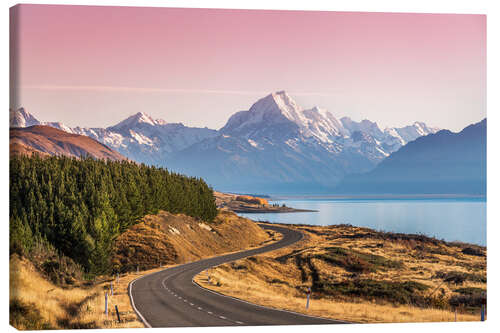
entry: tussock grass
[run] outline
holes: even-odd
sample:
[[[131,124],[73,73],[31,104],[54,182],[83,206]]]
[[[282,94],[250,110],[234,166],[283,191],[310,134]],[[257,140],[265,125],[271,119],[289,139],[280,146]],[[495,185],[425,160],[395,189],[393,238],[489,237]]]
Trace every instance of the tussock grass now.
[[[480,321],[479,308],[480,296],[477,291],[486,291],[486,249],[475,245],[443,242],[426,236],[386,233],[345,225],[320,227],[285,225],[303,231],[306,235],[301,242],[290,247],[217,267],[212,272],[209,284],[205,276],[198,275],[195,280],[204,287],[258,304],[341,320],[370,323],[387,322],[421,322],[454,321],[456,309],[458,321]],[[312,290],[310,308],[305,310],[305,292],[310,286]],[[451,276],[460,276],[460,281],[455,281]],[[467,272],[472,268],[474,273]]]
[[[400,268],[402,267],[401,262],[390,260],[382,256],[369,253],[365,253],[340,247],[326,247],[325,249],[326,253],[318,254],[314,255],[315,258],[318,258],[327,262],[344,268],[349,271],[356,272],[374,272],[381,269]]]
[[[47,329],[107,328],[134,328],[144,327],[141,322],[137,320],[136,316],[130,304],[127,292],[128,281],[135,277],[132,275],[121,277],[119,282],[113,281],[114,295],[109,297],[109,308],[108,317],[104,313],[104,293],[109,291],[109,283],[113,280],[109,278],[100,278],[92,286],[78,285],[67,287],[60,287],[49,281],[36,270],[32,263],[15,255],[10,259],[10,324],[20,330]],[[117,322],[114,305],[118,305],[121,317],[122,323]]]

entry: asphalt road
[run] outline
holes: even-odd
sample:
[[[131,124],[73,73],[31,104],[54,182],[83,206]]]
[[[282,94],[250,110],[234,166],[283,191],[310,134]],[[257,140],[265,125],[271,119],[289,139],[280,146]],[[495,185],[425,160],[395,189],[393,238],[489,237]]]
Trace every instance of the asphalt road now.
[[[246,257],[270,251],[290,245],[300,240],[303,236],[300,232],[277,226],[260,225],[264,227],[282,233],[284,237],[278,242],[258,248],[202,260],[170,268],[138,278],[129,285],[129,293],[134,309],[147,327],[193,327],[246,325],[250,326],[269,325],[339,324],[344,322],[309,316],[287,311],[273,309],[253,304],[204,289],[193,282],[193,277],[208,268]]]

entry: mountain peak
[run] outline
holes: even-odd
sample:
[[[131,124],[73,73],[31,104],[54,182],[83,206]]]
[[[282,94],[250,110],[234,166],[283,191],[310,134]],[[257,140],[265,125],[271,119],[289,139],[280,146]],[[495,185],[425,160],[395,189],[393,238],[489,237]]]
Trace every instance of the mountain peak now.
[[[139,125],[137,124],[147,124],[153,126],[157,124],[157,122],[150,116],[143,112],[138,112],[115,125],[110,128],[118,129],[129,128]]]
[[[28,112],[22,107],[16,110],[10,109],[9,112],[9,123],[10,127],[27,127],[35,125],[39,125],[40,123],[33,115]]]
[[[249,111],[260,117],[264,115],[273,115],[282,116],[293,122],[297,124],[303,124],[308,122],[302,113],[302,108],[284,91],[278,91],[270,94],[253,104]]]
[[[146,123],[151,125],[155,125],[155,122],[152,117],[142,112],[138,112],[138,113],[134,115],[131,117],[129,118],[135,118],[133,119],[140,123]]]

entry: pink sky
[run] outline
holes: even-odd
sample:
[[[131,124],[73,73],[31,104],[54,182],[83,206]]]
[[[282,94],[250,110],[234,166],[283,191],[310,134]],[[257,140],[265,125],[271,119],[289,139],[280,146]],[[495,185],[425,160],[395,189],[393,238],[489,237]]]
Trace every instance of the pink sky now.
[[[326,108],[338,117],[349,116],[357,121],[366,118],[378,122],[381,127],[406,125],[417,120],[436,126],[457,130],[486,116],[486,15],[415,14],[225,10],[124,7],[21,5],[11,10],[11,18],[18,30],[15,59],[19,70],[13,83],[19,94],[12,106],[22,106],[41,120],[63,122],[71,126],[109,126],[134,113],[141,111],[170,122],[181,122],[193,126],[222,127],[230,115],[237,111],[247,109],[259,98],[273,91],[285,90],[306,109],[316,105]]]

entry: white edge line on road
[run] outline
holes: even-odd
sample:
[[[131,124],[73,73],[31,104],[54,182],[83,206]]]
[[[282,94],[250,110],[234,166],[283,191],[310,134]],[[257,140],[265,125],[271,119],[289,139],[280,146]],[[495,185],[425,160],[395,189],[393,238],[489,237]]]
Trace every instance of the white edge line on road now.
[[[192,279],[192,283],[201,289],[217,295],[220,296],[228,298],[241,302],[254,306],[269,310],[279,311],[289,313],[296,315],[312,318],[319,319],[321,319],[334,322],[336,323],[351,324],[351,322],[350,322],[317,316],[314,316],[296,312],[288,310],[274,308],[268,307],[253,303],[234,297],[226,295],[220,293],[206,288],[200,285]]]
[[[350,322],[321,317],[317,316],[313,316],[291,311],[282,309],[277,309],[263,306],[246,301],[235,297],[225,295],[211,290],[203,287],[194,281],[194,277],[199,274],[199,273],[192,277],[192,283],[201,289],[217,295],[223,297],[229,298],[238,301],[251,305],[269,310],[285,312],[301,316],[312,318],[328,320],[333,322],[349,324]],[[132,294],[132,288],[134,283],[142,278],[160,273],[174,267],[169,267],[159,271],[152,273],[144,275],[133,280],[129,285],[129,296],[134,310],[148,328],[152,328],[152,327],[138,310],[135,305]],[[226,262],[224,264],[247,258],[248,256]],[[175,266],[177,268],[191,264],[190,262]],[[304,235],[302,232],[300,232],[301,236],[297,242],[303,239]],[[217,267],[215,266],[210,266],[210,268]],[[261,253],[258,253],[261,254],[268,252],[268,251]],[[271,251],[278,250],[276,249],[270,250]],[[246,249],[241,252],[247,251]],[[204,258],[199,261],[205,260]],[[163,279],[162,285],[164,281]]]
[[[238,301],[245,303],[265,309],[279,311],[307,317],[311,318],[322,319],[334,322],[339,323],[351,324],[351,322],[344,321],[327,318],[318,316],[314,316],[296,312],[282,309],[272,308],[253,303],[234,297],[222,294],[218,292],[211,290],[200,285],[194,281],[195,276],[191,279],[192,283],[201,289],[223,297],[229,298]],[[225,264],[248,258],[249,256],[245,257],[226,262],[222,263]],[[295,242],[296,243],[300,241],[304,238],[304,234],[299,231],[301,235],[300,239]],[[218,266],[212,266],[209,268],[213,268]],[[265,252],[256,255],[267,253]],[[291,245],[295,243],[289,244]],[[270,252],[275,250],[271,250]],[[200,273],[196,274],[199,275]],[[277,248],[280,249],[282,248]],[[248,255],[251,256],[253,255]]]
[[[138,310],[135,305],[132,295],[132,289],[134,282],[142,278],[147,275],[144,275],[140,277],[133,280],[129,285],[129,295],[131,302],[133,308],[137,315],[141,318],[142,322],[146,325],[147,328],[152,328],[152,327]]]

